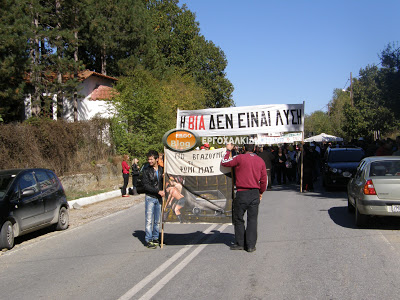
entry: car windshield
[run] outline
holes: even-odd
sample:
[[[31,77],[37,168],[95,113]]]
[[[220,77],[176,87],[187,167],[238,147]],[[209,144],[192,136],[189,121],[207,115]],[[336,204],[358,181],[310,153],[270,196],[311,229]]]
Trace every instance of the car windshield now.
[[[373,162],[371,163],[370,172],[369,176],[400,176],[400,161],[398,160],[385,160],[383,161],[379,161]]]
[[[348,150],[345,150],[341,151],[332,151],[329,156],[329,161],[332,162],[358,162],[362,159],[364,154],[363,151]]]
[[[8,188],[11,183],[15,177],[15,175],[1,175],[0,178],[0,200],[4,200],[3,199]]]

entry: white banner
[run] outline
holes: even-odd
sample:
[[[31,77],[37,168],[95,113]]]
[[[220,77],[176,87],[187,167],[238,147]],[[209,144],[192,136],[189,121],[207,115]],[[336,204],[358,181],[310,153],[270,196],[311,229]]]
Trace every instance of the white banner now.
[[[302,132],[304,129],[304,104],[278,104],[276,105],[268,105],[222,108],[214,108],[198,110],[178,110],[176,128],[189,130],[196,133],[200,136],[222,136],[245,135],[261,133],[286,132]]]
[[[288,143],[288,144],[302,141],[302,132],[299,133],[295,132],[297,133],[282,134],[284,135],[276,136],[270,136],[263,134],[258,134],[255,143],[260,145],[264,145],[269,144],[267,145],[279,144]]]
[[[231,168],[221,167],[220,165],[226,151],[225,147],[220,149],[210,150],[197,150],[186,152],[181,153],[172,151],[167,149],[165,151],[166,162],[165,167],[165,172],[171,174],[183,176],[212,176],[226,174],[231,172]]]

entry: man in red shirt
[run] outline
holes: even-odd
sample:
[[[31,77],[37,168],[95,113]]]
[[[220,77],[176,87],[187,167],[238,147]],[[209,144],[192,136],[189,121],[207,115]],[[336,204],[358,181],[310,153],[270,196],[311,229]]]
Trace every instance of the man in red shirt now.
[[[264,161],[254,153],[254,144],[244,144],[245,153],[231,158],[231,152],[234,146],[228,143],[226,147],[227,151],[220,164],[225,167],[235,167],[237,193],[233,203],[233,223],[235,231],[235,235],[236,243],[229,248],[232,250],[245,250],[253,253],[256,249],[258,208],[263,194],[266,189],[267,181],[267,175]],[[247,210],[247,227],[245,230],[244,221],[244,215]]]

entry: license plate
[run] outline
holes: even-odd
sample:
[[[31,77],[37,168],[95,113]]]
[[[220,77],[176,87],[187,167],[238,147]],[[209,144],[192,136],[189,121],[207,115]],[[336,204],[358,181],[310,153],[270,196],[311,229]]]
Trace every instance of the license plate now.
[[[392,205],[392,212],[400,212],[400,205]]]

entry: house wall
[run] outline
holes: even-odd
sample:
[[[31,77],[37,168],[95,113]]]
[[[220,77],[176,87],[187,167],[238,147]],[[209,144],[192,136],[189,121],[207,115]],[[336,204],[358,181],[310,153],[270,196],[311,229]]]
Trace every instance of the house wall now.
[[[90,95],[93,91],[98,85],[103,85],[107,86],[112,87],[113,81],[103,78],[96,76],[90,76],[81,83],[78,88],[78,94],[82,97],[78,101],[78,119],[79,121],[92,119],[96,115],[100,116],[104,118],[108,118],[113,115],[113,111],[110,106],[109,101],[97,100],[90,100]],[[70,121],[74,121],[73,100],[71,99],[64,99],[64,119]]]

